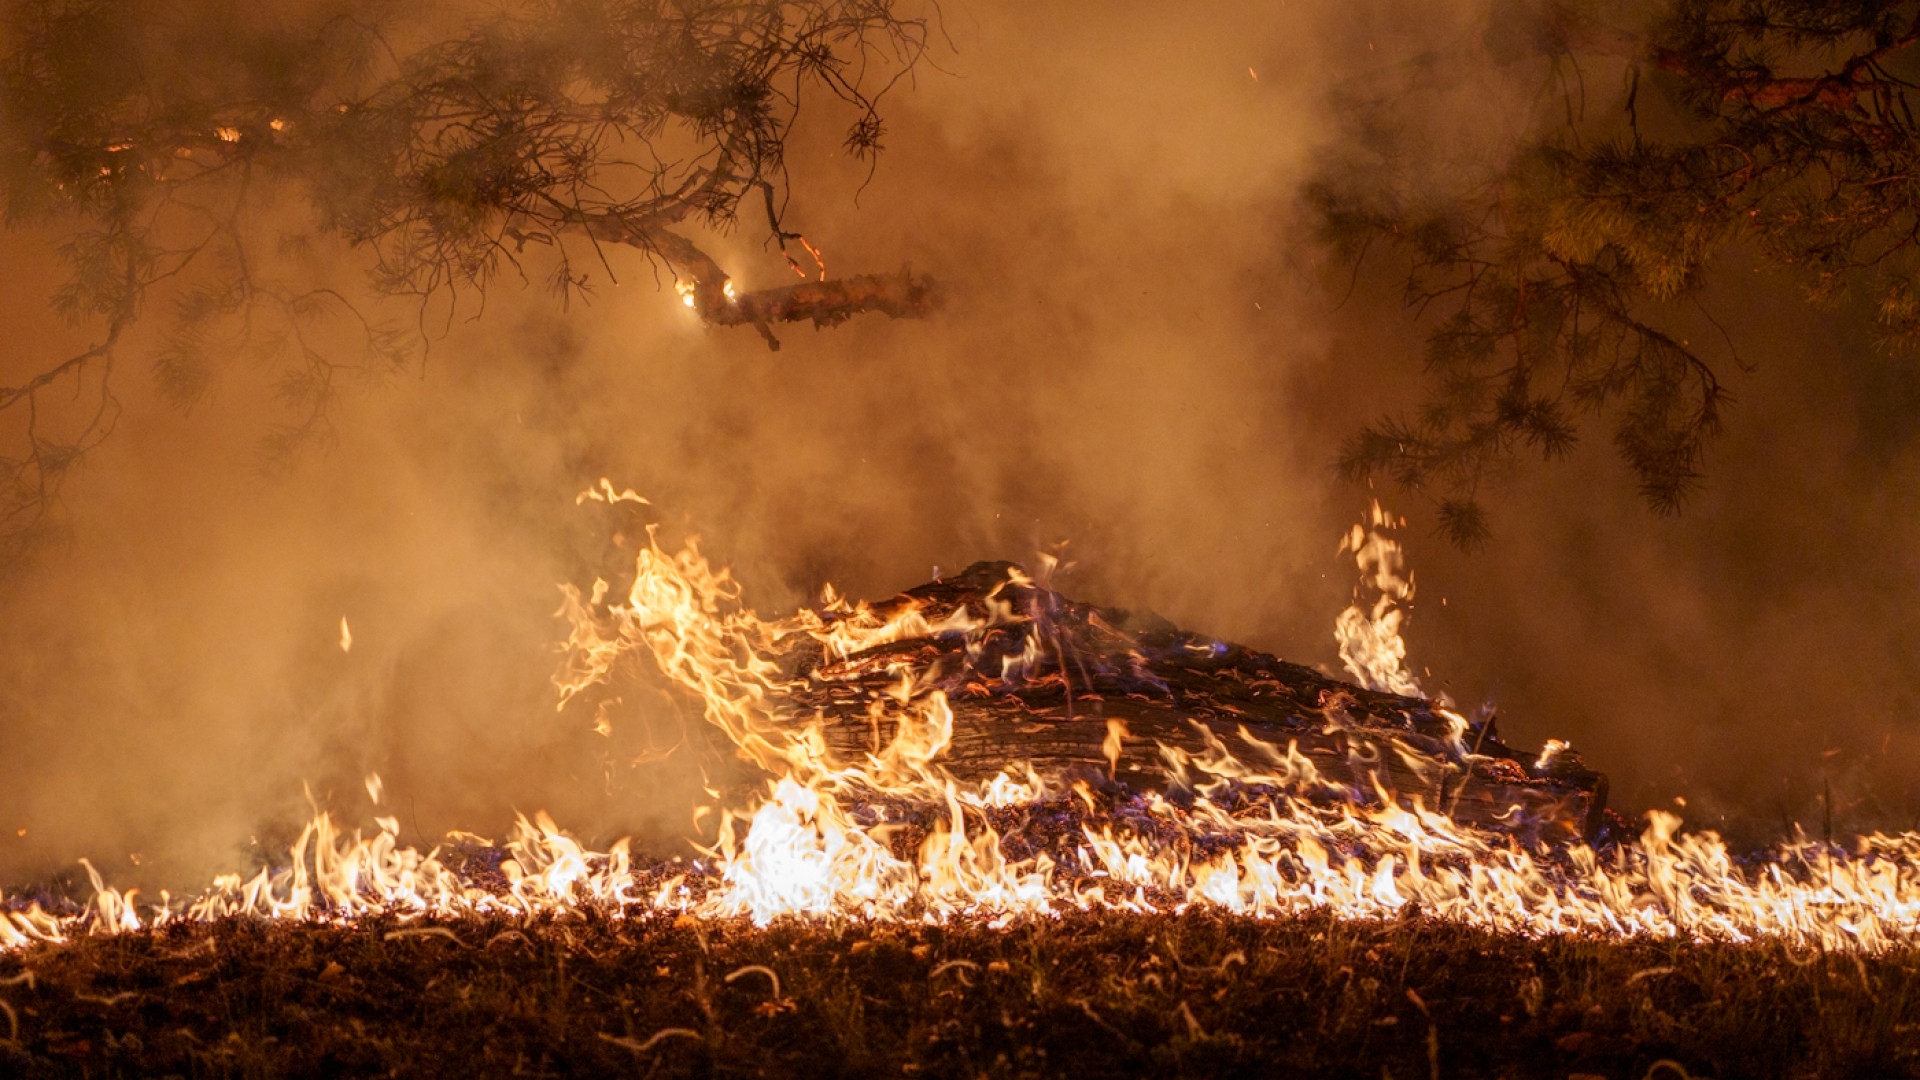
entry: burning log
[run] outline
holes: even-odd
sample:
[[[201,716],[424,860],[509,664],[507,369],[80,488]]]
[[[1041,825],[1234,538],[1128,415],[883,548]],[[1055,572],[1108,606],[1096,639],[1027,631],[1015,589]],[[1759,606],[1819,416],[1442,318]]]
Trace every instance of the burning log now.
[[[1308,779],[1326,798],[1368,805],[1421,803],[1464,824],[1514,833],[1530,843],[1593,839],[1604,819],[1606,779],[1557,742],[1541,755],[1524,755],[1500,740],[1491,719],[1474,724],[1430,700],[1366,690],[1256,650],[1183,631],[1156,615],[1078,603],[1037,582],[1011,563],[981,563],[862,610],[892,625],[925,626],[928,631],[832,656],[817,634],[788,634],[780,657],[793,717],[816,716],[826,751],[844,764],[860,761],[893,743],[900,723],[897,711],[876,707],[890,699],[941,691],[952,709],[952,735],[936,762],[960,781],[986,781],[1011,763],[1028,762],[1040,773],[1131,790],[1185,788],[1187,761],[1239,759],[1266,772]]]

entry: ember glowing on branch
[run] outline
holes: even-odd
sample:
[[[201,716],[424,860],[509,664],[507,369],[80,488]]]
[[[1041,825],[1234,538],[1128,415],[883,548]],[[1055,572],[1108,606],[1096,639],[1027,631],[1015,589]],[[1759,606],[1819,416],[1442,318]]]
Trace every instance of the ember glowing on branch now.
[[[614,914],[665,911],[766,923],[781,916],[1008,921],[1074,910],[1177,911],[1196,904],[1259,917],[1323,908],[1350,918],[1394,916],[1410,906],[1440,918],[1534,934],[1577,931],[1745,939],[1770,935],[1827,949],[1882,950],[1920,929],[1920,834],[1868,835],[1849,850],[1799,837],[1758,858],[1736,862],[1713,833],[1682,834],[1678,817],[1649,812],[1643,836],[1599,835],[1604,785],[1557,739],[1527,768],[1481,724],[1416,696],[1398,628],[1414,587],[1380,507],[1341,542],[1379,598],[1340,615],[1339,651],[1358,687],[1340,685],[1266,655],[1180,632],[1147,617],[1072,603],[1010,564],[983,564],[876,606],[828,596],[822,608],[766,620],[744,605],[739,585],[692,541],[668,551],[650,531],[622,596],[601,579],[586,592],[565,586],[566,663],[557,679],[562,705],[608,683],[620,658],[639,653],[699,705],[712,728],[766,775],[755,796],[719,808],[718,841],[692,864],[636,862],[626,841],[588,852],[543,813],[520,818],[497,863],[506,887],[491,890],[457,869],[491,844],[464,832],[426,853],[399,844],[399,820],[381,815],[371,837],[317,812],[278,867],[220,878],[192,901],[116,892],[83,860],[96,894],[85,915],[57,917],[38,906],[0,911],[0,946],[247,913],[292,920],[592,909]],[[968,713],[967,739],[1017,724],[1048,757],[982,764],[956,743],[956,699]],[[1232,681],[1252,671],[1243,708],[1215,692],[1216,707],[1169,728],[1162,701],[1185,701],[1170,679]],[[1284,745],[1254,733],[1277,731],[1271,695],[1296,693],[1286,680],[1321,690]],[[1065,706],[1052,724],[974,718],[1038,704]],[[646,503],[604,481],[580,501]],[[829,719],[851,708],[866,720],[853,744]],[[373,774],[365,786],[377,807],[387,793]],[[1166,735],[1144,747],[1143,724]]]

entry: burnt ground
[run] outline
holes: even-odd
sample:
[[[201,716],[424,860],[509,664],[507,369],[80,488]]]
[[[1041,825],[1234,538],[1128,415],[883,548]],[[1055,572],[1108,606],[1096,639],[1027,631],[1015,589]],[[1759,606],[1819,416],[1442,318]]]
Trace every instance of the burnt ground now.
[[[646,1076],[953,1077],[1077,1076],[1461,1078],[1920,1077],[1920,947],[1878,957],[1800,952],[1781,946],[1559,938],[1537,941],[1414,918],[1393,922],[1338,922],[1320,915],[1265,922],[1190,912],[1181,916],[1078,916],[999,929],[791,923],[766,929],[665,918],[470,919],[426,924],[373,920],[347,928],[241,919],[39,947],[0,958],[0,1077]]]

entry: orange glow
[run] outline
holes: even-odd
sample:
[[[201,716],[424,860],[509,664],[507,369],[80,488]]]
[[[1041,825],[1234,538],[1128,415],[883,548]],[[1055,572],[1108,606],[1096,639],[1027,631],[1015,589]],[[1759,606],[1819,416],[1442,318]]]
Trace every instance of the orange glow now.
[[[1870,835],[1846,850],[1797,835],[1757,858],[1737,863],[1713,832],[1682,832],[1679,817],[1653,810],[1639,839],[1609,847],[1524,848],[1513,834],[1465,827],[1414,795],[1379,788],[1364,802],[1322,798],[1329,785],[1295,743],[1277,747],[1242,729],[1234,746],[1209,736],[1204,753],[1158,748],[1181,794],[1100,792],[1016,760],[983,782],[960,782],[941,763],[955,733],[949,698],[911,659],[884,659],[894,689],[869,705],[893,737],[854,761],[828,753],[819,717],[790,703],[797,684],[775,658],[803,640],[831,664],[872,660],[875,646],[944,634],[979,643],[989,631],[1032,619],[992,591],[982,611],[941,613],[914,601],[880,610],[838,599],[771,620],[752,612],[728,570],[711,565],[695,540],[669,551],[649,529],[624,596],[600,580],[586,590],[565,586],[561,613],[571,626],[557,683],[562,704],[609,680],[619,661],[648,659],[766,779],[746,805],[699,808],[718,822],[718,839],[690,866],[636,863],[626,841],[589,852],[543,813],[519,819],[505,845],[504,888],[484,889],[449,869],[441,846],[424,853],[398,843],[399,821],[379,815],[373,834],[343,830],[323,811],[306,824],[281,868],[219,877],[194,901],[145,906],[106,885],[87,863],[96,898],[82,916],[0,909],[0,947],[237,914],[342,921],[377,912],[407,916],[599,910],[613,915],[668,911],[703,918],[853,917],[938,922],[966,917],[996,924],[1078,910],[1177,912],[1198,906],[1263,918],[1324,909],[1346,918],[1393,918],[1412,902],[1426,915],[1512,932],[1779,939],[1831,950],[1880,950],[1920,932],[1920,834]],[[1414,591],[1397,547],[1379,531],[1393,524],[1376,505],[1371,528],[1357,525],[1343,542],[1382,599],[1341,615],[1340,653],[1359,682],[1411,686],[1396,614]],[[1052,844],[1010,843],[1020,822],[1040,817],[1072,822]],[[580,501],[646,502],[603,481]],[[1127,726],[1108,724],[1102,753],[1116,769]],[[1018,656],[1004,660],[1003,679],[1022,678]],[[468,834],[449,834],[450,847],[488,843]],[[376,775],[366,785],[376,806],[387,796]],[[909,822],[919,822],[916,844],[899,839]]]

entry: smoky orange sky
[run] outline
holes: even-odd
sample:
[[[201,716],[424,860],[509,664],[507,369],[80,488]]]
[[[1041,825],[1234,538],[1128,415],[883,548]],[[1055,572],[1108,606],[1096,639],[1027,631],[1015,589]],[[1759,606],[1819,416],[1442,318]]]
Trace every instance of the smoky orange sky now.
[[[41,875],[85,855],[121,874],[189,881],[237,862],[317,802],[369,814],[358,777],[378,770],[410,839],[426,843],[453,827],[494,835],[515,812],[543,809],[587,835],[680,836],[705,777],[691,756],[615,769],[582,717],[553,710],[557,587],[605,569],[616,524],[573,498],[601,475],[648,495],[668,535],[700,534],[764,613],[792,609],[830,581],[850,595],[880,597],[982,558],[1019,559],[1066,540],[1069,595],[1159,611],[1182,625],[1312,663],[1335,664],[1331,627],[1356,579],[1334,544],[1375,495],[1398,513],[1420,588],[1408,632],[1412,663],[1466,708],[1495,704],[1509,742],[1567,738],[1613,779],[1613,805],[1627,813],[1685,798],[1689,820],[1757,836],[1796,820],[1817,828],[1830,789],[1837,826],[1912,828],[1920,808],[1920,647],[1903,630],[1915,597],[1920,385],[1909,367],[1873,355],[1861,315],[1807,310],[1789,283],[1731,270],[1706,295],[1752,368],[1727,374],[1738,403],[1708,461],[1709,485],[1678,519],[1652,517],[1597,427],[1569,462],[1525,469],[1491,498],[1496,538],[1472,556],[1447,548],[1418,497],[1345,485],[1330,467],[1341,439],[1370,418],[1418,401],[1422,325],[1401,307],[1390,267],[1346,290],[1314,245],[1299,186],[1359,151],[1335,87],[1391,83],[1416,55],[1455,43],[1464,57],[1416,104],[1441,169],[1491,167],[1531,121],[1538,80],[1524,68],[1474,67],[1487,9],[1402,2],[1039,4],[962,0],[944,4],[941,48],[886,104],[887,148],[869,184],[828,125],[803,128],[792,147],[796,222],[839,274],[913,267],[945,282],[951,300],[934,319],[786,328],[777,354],[750,331],[703,330],[636,258],[566,311],[540,288],[499,287],[479,320],[454,322],[418,369],[341,396],[329,444],[265,473],[257,449],[276,416],[266,374],[235,358],[191,414],[161,403],[137,354],[122,365],[120,428],[65,488],[61,536],[0,580],[0,882]],[[3,235],[8,375],[56,355],[65,335],[43,307],[56,282],[44,235]],[[788,271],[746,227],[708,242],[748,287],[779,284]]]

